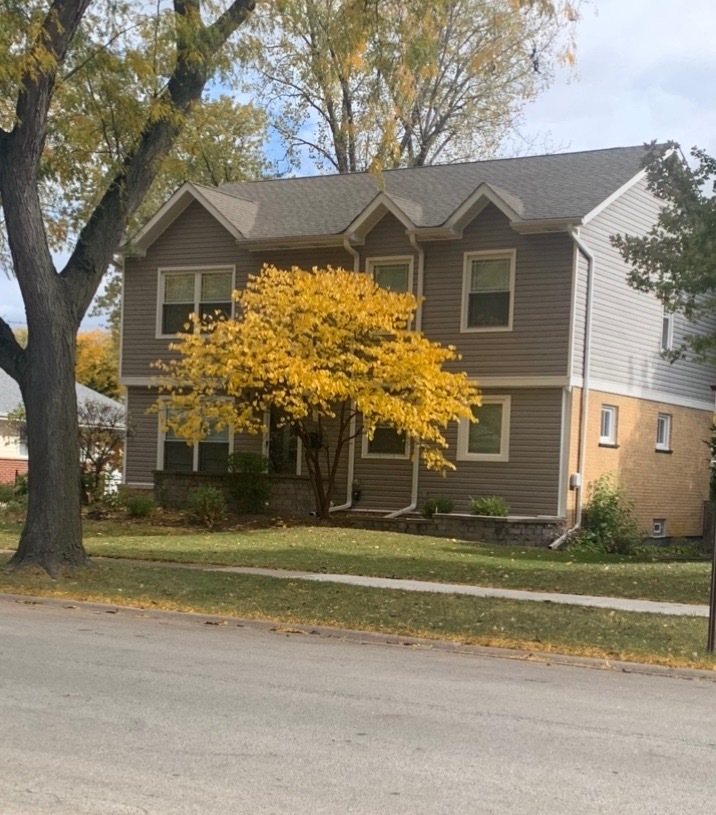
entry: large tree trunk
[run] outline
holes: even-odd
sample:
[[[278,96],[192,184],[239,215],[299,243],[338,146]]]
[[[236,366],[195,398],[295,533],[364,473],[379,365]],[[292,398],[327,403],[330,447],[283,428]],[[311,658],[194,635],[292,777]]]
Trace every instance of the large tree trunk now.
[[[79,441],[74,369],[75,355],[75,327],[72,321],[58,309],[51,326],[35,327],[25,369],[20,384],[25,402],[29,461],[28,498],[27,517],[17,552],[10,562],[10,568],[39,566],[54,576],[60,568],[87,565],[89,561],[82,544],[79,479]]]

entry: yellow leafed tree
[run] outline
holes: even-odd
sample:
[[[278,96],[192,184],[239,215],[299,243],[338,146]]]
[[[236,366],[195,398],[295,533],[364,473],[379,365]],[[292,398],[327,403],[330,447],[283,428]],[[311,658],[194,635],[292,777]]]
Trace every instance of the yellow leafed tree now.
[[[445,363],[457,359],[455,349],[434,343],[409,327],[418,302],[412,295],[394,293],[378,287],[369,276],[334,268],[286,271],[266,265],[259,276],[251,278],[245,290],[234,293],[236,320],[193,317],[193,327],[170,347],[181,355],[170,362],[160,363],[160,387],[171,394],[163,421],[178,435],[193,443],[229,426],[235,432],[263,432],[265,411],[272,410],[301,440],[319,517],[328,517],[341,458],[350,440],[364,431],[371,439],[378,425],[389,425],[419,443],[422,457],[428,468],[442,470],[454,467],[443,454],[447,444],[442,431],[449,422],[472,417],[471,405],[479,404],[479,394],[465,374],[445,371]]]

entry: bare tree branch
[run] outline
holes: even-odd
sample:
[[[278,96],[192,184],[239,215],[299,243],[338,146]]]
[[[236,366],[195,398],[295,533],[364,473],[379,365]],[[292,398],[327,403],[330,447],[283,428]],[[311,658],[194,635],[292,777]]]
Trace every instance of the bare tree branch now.
[[[17,381],[20,376],[22,358],[24,354],[24,350],[17,341],[9,325],[0,317],[0,367],[8,374]]]

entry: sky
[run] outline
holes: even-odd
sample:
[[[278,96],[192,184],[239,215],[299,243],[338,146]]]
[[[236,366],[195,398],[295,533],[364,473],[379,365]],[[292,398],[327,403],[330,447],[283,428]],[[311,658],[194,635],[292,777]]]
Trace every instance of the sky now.
[[[697,145],[716,155],[716,103],[713,92],[716,75],[716,50],[711,33],[716,29],[716,3],[712,0],[683,0],[677,4],[670,0],[593,0],[582,9],[584,15],[577,32],[577,70],[558,70],[552,87],[526,108],[521,128],[526,140],[537,145],[546,143],[561,152],[640,144],[654,140],[676,140],[686,149]],[[0,316],[14,325],[23,325],[25,320],[22,302],[15,282],[0,276]],[[102,323],[95,318],[84,321],[84,328]]]

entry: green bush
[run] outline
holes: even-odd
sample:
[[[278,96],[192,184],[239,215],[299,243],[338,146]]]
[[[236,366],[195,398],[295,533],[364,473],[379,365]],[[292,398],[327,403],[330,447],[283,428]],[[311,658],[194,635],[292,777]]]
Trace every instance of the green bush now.
[[[14,501],[16,497],[15,490],[13,486],[9,484],[0,484],[0,504],[7,504]]]
[[[249,514],[257,514],[265,511],[271,494],[271,485],[269,480],[263,477],[270,472],[270,463],[268,458],[259,454],[249,453],[233,453],[228,458],[228,464],[227,485],[231,495],[236,499],[240,511]]]
[[[227,509],[226,502],[222,491],[212,486],[200,486],[190,490],[187,499],[187,510],[192,517],[210,529],[218,522],[225,518]]]
[[[445,514],[452,512],[453,508],[453,501],[446,497],[427,498],[423,504],[421,512],[425,518],[432,518],[435,512]]]
[[[615,482],[612,474],[606,474],[596,479],[592,486],[589,501],[583,511],[582,528],[594,537],[595,542],[602,544],[606,553],[627,555],[631,553],[635,546],[639,545],[642,539],[633,512],[633,504],[626,498],[623,487]]]
[[[496,496],[485,496],[487,497],[470,498],[470,506],[472,514],[483,516],[504,517],[508,516],[510,507],[508,503],[503,498]]]
[[[126,498],[124,503],[129,516],[137,518],[150,516],[155,511],[156,507],[154,500],[149,495],[131,495]]]

